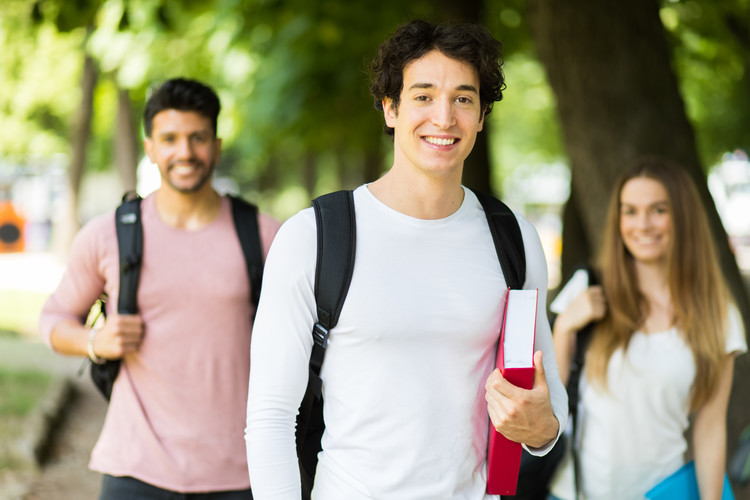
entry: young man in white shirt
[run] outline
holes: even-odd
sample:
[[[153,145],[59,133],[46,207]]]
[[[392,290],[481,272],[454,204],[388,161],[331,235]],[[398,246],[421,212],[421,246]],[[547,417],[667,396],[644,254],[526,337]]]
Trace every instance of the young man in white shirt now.
[[[463,166],[494,102],[500,100],[504,86],[498,42],[484,28],[474,25],[442,26],[417,20],[402,26],[384,42],[373,64],[372,94],[394,141],[393,167],[378,180],[354,190],[357,243],[352,282],[337,326],[332,330],[321,373],[323,383],[325,428],[312,497],[326,499],[486,499],[486,461],[489,421],[509,439],[522,443],[535,454],[544,454],[552,447],[567,420],[567,397],[557,372],[549,327],[543,306],[537,312],[535,384],[530,391],[509,384],[493,367],[507,285],[497,257],[485,214],[474,193],[461,185]],[[316,226],[313,210],[307,208],[283,224],[269,254],[251,350],[251,371],[246,435],[250,475],[255,499],[300,498],[300,479],[295,448],[295,418],[308,381],[308,363],[313,343],[311,330],[317,316],[314,297]],[[529,222],[518,216],[525,247],[527,270],[524,288],[539,288],[539,304],[545,304],[547,269],[537,233]]]

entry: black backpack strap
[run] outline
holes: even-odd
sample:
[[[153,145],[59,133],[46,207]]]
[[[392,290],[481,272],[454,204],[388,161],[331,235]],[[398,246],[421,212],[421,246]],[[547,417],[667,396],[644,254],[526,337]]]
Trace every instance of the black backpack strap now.
[[[117,310],[119,314],[134,314],[138,313],[137,300],[137,292],[142,261],[143,233],[141,218],[141,198],[134,192],[128,192],[122,197],[122,202],[115,211],[115,220],[119,259],[119,286]],[[96,387],[106,399],[110,399],[114,382],[118,375],[122,360],[106,360],[103,364],[90,363],[90,375]],[[101,311],[105,312],[103,303],[100,303]]]
[[[124,314],[136,314],[138,310],[137,305],[137,292],[142,261],[143,233],[141,218],[141,199],[135,192],[128,192],[123,197],[122,203],[116,210],[115,216],[118,245],[120,270],[120,278],[117,313]]]
[[[320,373],[330,330],[336,326],[349,288],[353,271],[356,246],[356,224],[352,191],[345,190],[327,194],[317,198],[312,202],[315,213],[317,229],[317,259],[314,290],[316,300],[318,320],[314,325],[312,333],[314,343],[310,361],[310,372],[312,387],[317,397],[320,395]]]
[[[575,417],[577,413],[577,407],[579,391],[579,384],[580,376],[584,366],[585,354],[595,326],[595,322],[591,322],[582,328],[576,335],[576,351],[570,368],[570,372],[567,386],[567,390],[569,397],[569,410],[574,419],[572,423],[573,429],[575,431]],[[588,276],[588,286],[598,285],[597,277],[592,268],[587,265],[582,265],[575,268],[571,273],[571,277],[577,270],[583,270],[587,272]]]
[[[259,230],[258,211],[256,206],[239,197],[230,195],[229,198],[231,203],[233,220],[245,260],[248,275],[250,283],[251,302],[257,307],[260,295],[263,270],[263,256]]]
[[[524,246],[521,231],[515,216],[509,207],[496,198],[488,194],[472,189],[483,208],[489,224],[492,237],[505,279],[509,287],[515,289],[521,289],[525,281],[526,271],[526,264]]]
[[[315,212],[317,231],[317,258],[314,291],[316,300],[318,320],[312,328],[313,346],[309,363],[309,372],[307,388],[297,417],[296,442],[302,482],[303,498],[308,498],[317,465],[317,455],[321,449],[321,439],[325,426],[322,413],[323,405],[320,374],[330,331],[337,324],[352,277],[356,247],[356,224],[352,191],[337,191],[314,199],[312,203]]]
[[[576,338],[576,350],[571,365],[567,386],[569,410],[571,424],[571,448],[573,457],[574,473],[574,479],[576,498],[579,498],[579,493],[581,485],[581,474],[576,446],[578,427],[577,423],[578,419],[577,415],[580,384],[580,377],[584,366],[586,351],[590,342],[596,323],[591,322],[578,331]],[[599,283],[595,272],[588,264],[584,264],[577,267],[571,272],[570,277],[577,271],[582,269],[586,271],[588,275],[588,286],[596,285]]]

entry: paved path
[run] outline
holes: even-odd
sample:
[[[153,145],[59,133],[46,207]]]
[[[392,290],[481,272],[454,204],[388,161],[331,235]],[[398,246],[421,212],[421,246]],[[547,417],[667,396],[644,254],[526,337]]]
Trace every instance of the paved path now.
[[[89,378],[74,379],[74,396],[63,419],[56,430],[47,455],[39,474],[29,487],[29,491],[22,500],[97,500],[99,491],[100,474],[90,471],[87,466],[90,453],[98,437],[106,410],[106,402],[96,391]]]
[[[46,346],[34,339],[25,339],[0,337],[0,364],[6,367],[26,367],[51,371],[56,377],[69,379],[73,387],[72,396],[65,408],[61,419],[52,430],[52,438],[46,457],[37,474],[20,474],[16,477],[4,477],[0,473],[0,500],[96,500],[98,496],[100,475],[87,469],[89,455],[99,434],[106,410],[106,402],[96,391],[87,373],[77,376],[82,360],[78,358],[69,358],[55,354]]]

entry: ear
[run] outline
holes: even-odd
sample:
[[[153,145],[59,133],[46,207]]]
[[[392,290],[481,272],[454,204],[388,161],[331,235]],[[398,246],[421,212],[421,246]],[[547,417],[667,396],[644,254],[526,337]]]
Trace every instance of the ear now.
[[[395,128],[395,123],[398,113],[397,107],[395,106],[393,101],[391,98],[385,97],[382,101],[384,116],[386,125],[392,128]]]
[[[485,119],[486,111],[487,110],[483,109],[480,116],[479,123],[477,130],[477,132],[482,131],[483,129],[484,121]]]
[[[145,137],[143,141],[144,151],[153,165],[157,162],[154,159],[152,152],[153,144],[153,139],[149,137]]]

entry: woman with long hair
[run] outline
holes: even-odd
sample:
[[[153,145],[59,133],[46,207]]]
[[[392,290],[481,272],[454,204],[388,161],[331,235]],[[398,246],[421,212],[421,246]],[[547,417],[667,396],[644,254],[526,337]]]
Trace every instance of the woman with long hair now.
[[[695,184],[684,169],[664,158],[643,158],[620,176],[611,198],[598,268],[601,286],[593,286],[580,293],[556,318],[552,333],[561,377],[566,383],[576,345],[576,333],[591,321],[595,322],[581,378],[576,450],[580,492],[585,499],[643,499],[646,492],[683,465],[687,442],[684,434],[692,417],[692,444],[701,499],[721,499],[725,468],[727,408],[731,389],[735,354],[747,351],[742,321],[719,266],[709,226]],[[567,460],[559,468],[551,486],[552,497],[567,500],[575,498],[572,460]]]

